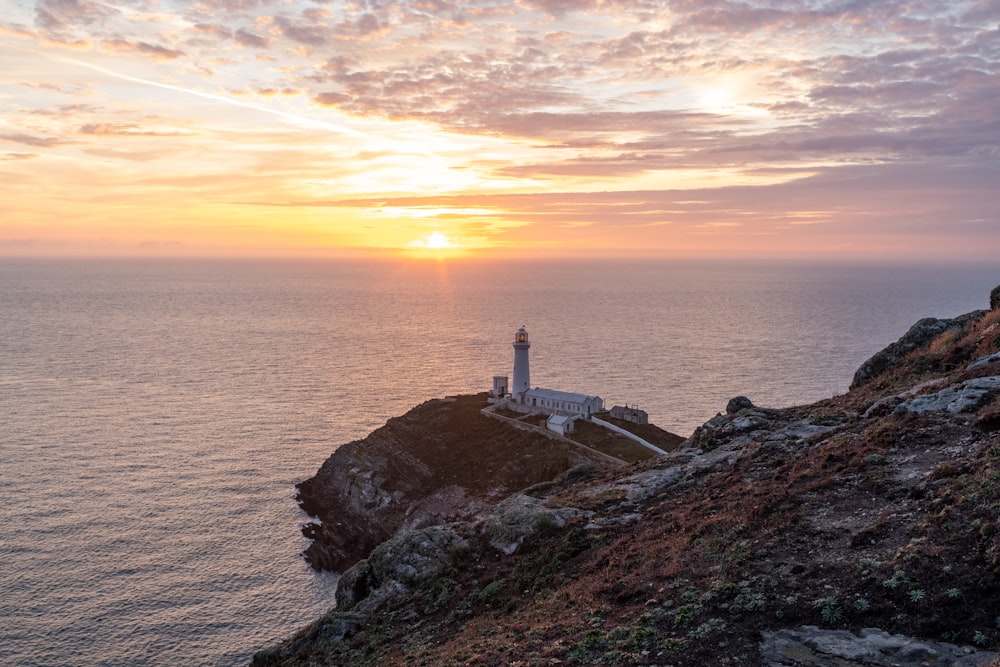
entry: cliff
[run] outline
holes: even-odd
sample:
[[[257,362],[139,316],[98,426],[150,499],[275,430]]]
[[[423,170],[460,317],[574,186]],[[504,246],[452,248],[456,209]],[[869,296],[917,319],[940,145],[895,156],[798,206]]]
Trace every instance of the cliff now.
[[[1000,631],[1000,296],[996,289],[991,309],[948,320],[924,320],[861,367],[848,393],[806,406],[766,410],[739,396],[668,456],[613,469],[565,463],[562,475],[478,507],[468,520],[398,532],[344,573],[337,592],[337,608],[281,645],[256,654],[254,665],[552,665],[559,664],[688,665],[981,665],[995,663]]]

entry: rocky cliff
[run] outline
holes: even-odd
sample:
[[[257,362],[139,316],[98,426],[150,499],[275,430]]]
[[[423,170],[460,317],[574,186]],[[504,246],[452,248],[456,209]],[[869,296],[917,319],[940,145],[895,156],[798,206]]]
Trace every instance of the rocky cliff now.
[[[998,665],[994,651],[1000,638],[1000,299],[995,289],[991,309],[948,320],[924,320],[860,368],[849,393],[806,406],[767,410],[740,396],[670,455],[615,470],[564,464],[564,473],[478,510],[470,519],[397,533],[343,574],[337,596],[337,608],[283,644],[256,654],[255,665],[544,665],[567,664],[680,665]],[[379,488],[397,484],[389,470]],[[437,474],[428,462],[427,480]]]

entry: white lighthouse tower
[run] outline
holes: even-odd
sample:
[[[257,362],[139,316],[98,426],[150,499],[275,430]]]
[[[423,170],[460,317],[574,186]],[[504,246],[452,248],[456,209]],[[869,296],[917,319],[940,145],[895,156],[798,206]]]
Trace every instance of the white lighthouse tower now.
[[[523,403],[525,399],[524,395],[530,388],[529,353],[530,344],[526,330],[523,326],[516,332],[513,346],[515,351],[514,356],[513,381],[511,389],[512,394],[518,403]]]

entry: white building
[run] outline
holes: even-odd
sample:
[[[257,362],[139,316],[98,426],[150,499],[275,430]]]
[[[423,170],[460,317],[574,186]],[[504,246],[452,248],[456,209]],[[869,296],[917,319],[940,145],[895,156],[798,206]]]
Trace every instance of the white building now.
[[[599,397],[541,388],[535,388],[526,392],[523,403],[530,411],[589,418],[593,414],[603,410],[603,400]]]
[[[576,418],[563,415],[550,415],[547,419],[546,428],[550,431],[562,436],[573,433],[574,431],[574,422]]]
[[[603,410],[603,401],[600,397],[542,388],[530,388],[529,354],[530,344],[526,329],[522,327],[516,332],[513,345],[515,352],[513,375],[507,407],[519,412],[532,413],[542,413],[572,417],[588,418],[593,414]],[[507,376],[493,376],[493,396],[497,399],[503,398],[506,392]]]

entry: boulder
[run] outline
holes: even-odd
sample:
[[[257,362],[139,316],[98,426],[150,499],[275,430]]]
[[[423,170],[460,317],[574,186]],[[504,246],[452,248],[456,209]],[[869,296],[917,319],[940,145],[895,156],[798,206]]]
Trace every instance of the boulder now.
[[[737,396],[730,399],[726,407],[726,413],[729,415],[736,415],[740,410],[747,409],[751,409],[755,407],[751,400],[745,396]]]

